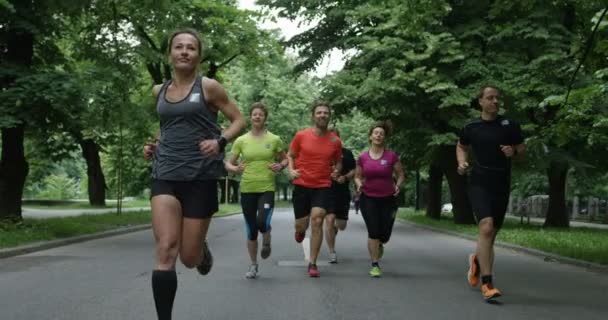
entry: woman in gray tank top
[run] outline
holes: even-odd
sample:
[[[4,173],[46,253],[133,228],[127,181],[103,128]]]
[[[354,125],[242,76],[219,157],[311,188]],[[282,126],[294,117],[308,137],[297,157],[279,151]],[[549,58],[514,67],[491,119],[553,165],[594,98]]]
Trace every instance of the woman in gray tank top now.
[[[211,217],[218,210],[217,179],[224,175],[223,166],[224,147],[228,141],[236,137],[245,126],[244,119],[237,107],[228,97],[223,87],[215,80],[198,77],[198,70],[201,59],[201,40],[195,31],[187,29],[174,32],[169,39],[169,59],[174,69],[173,78],[163,84],[154,87],[153,92],[157,99],[156,109],[160,119],[160,136],[156,143],[149,143],[144,146],[144,157],[152,161],[152,177],[151,196],[152,222],[155,241],[156,264],[152,276],[153,295],[159,320],[170,319],[177,286],[175,267],[178,255],[187,268],[195,268],[203,275],[210,271],[213,260],[206,241],[206,237]],[[218,110],[230,121],[230,125],[222,132],[217,122]]]

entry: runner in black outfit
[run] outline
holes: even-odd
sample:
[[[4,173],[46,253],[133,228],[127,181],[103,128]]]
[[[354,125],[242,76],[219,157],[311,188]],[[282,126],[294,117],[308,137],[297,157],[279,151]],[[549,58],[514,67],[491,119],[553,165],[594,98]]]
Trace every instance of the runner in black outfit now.
[[[348,149],[342,147],[342,171],[332,180],[330,203],[325,220],[325,235],[326,241],[329,251],[330,259],[329,263],[338,263],[337,255],[335,251],[335,242],[338,231],[344,231],[347,225],[351,197],[349,185],[355,174],[356,162],[353,153]],[[332,130],[339,138],[340,136],[338,129],[335,128]]]
[[[484,299],[488,300],[501,296],[500,291],[492,285],[492,272],[494,257],[494,242],[498,231],[503,223],[509,199],[510,187],[511,159],[523,157],[525,150],[524,142],[519,124],[498,114],[499,109],[500,97],[498,89],[492,86],[483,86],[480,91],[478,102],[481,109],[481,117],[466,124],[461,133],[457,147],[458,173],[464,175],[469,167],[468,158],[469,149],[472,149],[472,156],[473,164],[470,176],[470,196],[472,205],[479,227],[479,236],[475,253],[469,256],[469,263],[468,280],[471,287],[478,286],[480,274],[482,282],[482,294]]]

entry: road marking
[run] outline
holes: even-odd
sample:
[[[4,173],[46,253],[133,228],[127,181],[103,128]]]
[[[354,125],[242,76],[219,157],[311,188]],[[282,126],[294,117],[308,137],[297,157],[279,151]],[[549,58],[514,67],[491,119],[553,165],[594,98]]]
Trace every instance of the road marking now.
[[[309,262],[310,256],[310,238],[305,238],[301,244],[305,259],[303,260],[284,260],[278,261],[278,266],[283,267],[307,267]],[[327,261],[323,261],[317,260],[317,266],[330,266],[330,263]]]
[[[310,240],[309,238],[305,238],[302,243],[302,247],[304,252],[305,259],[305,262],[309,262],[310,260]]]
[[[278,266],[281,267],[305,267],[309,266],[307,261],[299,260],[280,260],[282,261],[278,261]],[[331,266],[328,261],[321,261],[317,260],[317,266]]]

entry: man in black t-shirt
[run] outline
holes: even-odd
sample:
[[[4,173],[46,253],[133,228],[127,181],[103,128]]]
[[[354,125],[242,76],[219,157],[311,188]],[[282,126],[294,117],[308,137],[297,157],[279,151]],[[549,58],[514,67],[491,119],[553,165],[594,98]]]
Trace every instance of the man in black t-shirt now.
[[[500,291],[492,285],[492,272],[494,257],[494,242],[498,231],[502,225],[505,217],[510,192],[511,158],[521,158],[525,152],[525,146],[519,124],[498,114],[500,101],[500,97],[498,89],[492,86],[483,86],[477,99],[481,110],[481,117],[466,124],[462,130],[456,150],[458,165],[458,173],[463,175],[469,170],[468,153],[472,148],[472,169],[470,175],[470,197],[472,206],[479,228],[479,236],[475,253],[469,256],[468,283],[473,287],[477,286],[481,274],[482,286],[482,294],[484,299],[488,300],[501,296]]]
[[[325,220],[325,238],[329,251],[330,259],[329,263],[336,263],[338,262],[335,250],[335,243],[338,230],[342,231],[346,228],[350,206],[350,202],[351,198],[349,185],[355,173],[356,163],[353,153],[348,149],[342,147],[342,169],[338,176],[333,177],[331,189],[330,203]],[[338,131],[335,127],[333,130],[336,135],[340,136]]]

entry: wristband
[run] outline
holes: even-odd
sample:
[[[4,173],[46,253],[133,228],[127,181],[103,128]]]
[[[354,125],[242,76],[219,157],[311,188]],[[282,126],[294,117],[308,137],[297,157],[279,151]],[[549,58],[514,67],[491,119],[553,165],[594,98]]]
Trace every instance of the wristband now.
[[[217,140],[220,152],[224,152],[226,146],[228,142],[226,138],[224,136],[220,136]]]

